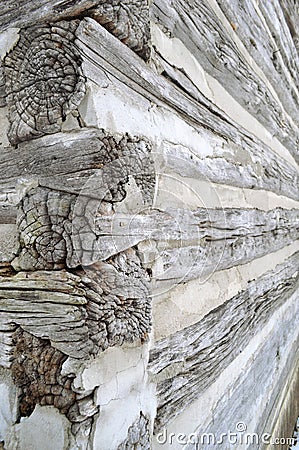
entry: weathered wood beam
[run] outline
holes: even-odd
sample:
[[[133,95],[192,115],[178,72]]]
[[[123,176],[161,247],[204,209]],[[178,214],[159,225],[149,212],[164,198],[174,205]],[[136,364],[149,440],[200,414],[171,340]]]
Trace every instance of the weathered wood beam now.
[[[149,296],[149,278],[141,263],[136,251],[131,249],[111,259],[107,262],[99,263],[85,270],[74,273],[63,271],[50,271],[20,272],[16,274],[6,274],[0,277],[0,337],[6,344],[3,355],[0,351],[0,364],[6,367],[13,358],[14,346],[11,340],[11,333],[18,327],[38,338],[51,340],[51,346],[60,351],[65,355],[78,359],[87,358],[100,352],[111,346],[121,345],[125,342],[145,341],[150,330],[151,320],[151,310]],[[4,341],[7,335],[8,342]]]
[[[273,153],[269,147],[237,124],[196,89],[187,88],[185,84],[191,80],[179,80],[180,87],[173,83],[163,77],[156,74],[126,49],[121,49],[118,41],[108,34],[92,20],[86,18],[80,25],[77,31],[78,40],[76,42],[81,51],[84,64],[85,75],[96,83],[98,79],[93,74],[104,70],[131,89],[157,105],[174,111],[188,123],[197,128],[199,132],[204,129],[205,134],[209,129],[212,139],[219,138],[219,147],[223,146],[234,152],[234,158],[224,157],[221,153],[216,156],[225,159],[223,167],[221,161],[212,161],[230,171],[227,177],[224,170],[216,171],[213,175],[213,168],[209,172],[213,181],[217,182],[217,176],[225,177],[221,182],[240,186],[267,189],[277,191],[280,184],[279,193],[290,197],[290,192],[297,191],[291,197],[298,199],[298,175],[292,166],[279,156]],[[283,174],[292,173],[288,183],[294,187],[284,189],[282,184],[276,180]],[[264,167],[261,175],[257,174],[259,163]],[[245,150],[245,158],[239,155]],[[240,183],[240,170],[242,174],[242,180]],[[207,169],[201,171],[206,173]]]
[[[4,62],[5,84],[6,97],[9,113],[8,117],[10,125],[7,135],[13,145],[23,141],[60,131],[63,122],[68,114],[75,112],[85,93],[85,81],[81,68],[82,61],[74,42],[75,37],[74,33],[78,25],[79,20],[71,20],[31,27],[21,32],[19,41],[5,58]]]
[[[18,180],[36,180],[40,186],[47,187],[78,195],[90,177],[98,173],[103,166],[107,165],[113,170],[113,165],[109,166],[110,162],[120,159],[124,162],[131,155],[132,174],[137,168],[137,159],[141,165],[142,148],[150,156],[152,144],[144,138],[127,136],[120,134],[112,135],[101,130],[90,128],[85,128],[74,132],[58,133],[28,142],[21,143],[16,147],[2,147],[0,165],[0,193],[14,193]],[[144,161],[145,166],[142,170],[146,173],[153,170],[151,160]],[[126,179],[126,171],[124,167],[123,179]],[[17,157],[21,152],[22,158]]]
[[[266,6],[263,2],[259,3],[259,7],[277,45],[279,51],[285,63],[293,77],[298,87],[299,84],[299,77],[298,73],[299,67],[299,34],[298,11],[298,6],[296,1],[290,0],[270,0]]]
[[[0,14],[0,32],[13,27],[22,28],[26,28],[40,24],[52,22],[57,22],[66,19],[88,16],[93,18],[97,21],[121,41],[145,59],[149,58],[149,41],[150,37],[149,22],[149,11],[148,0],[112,0],[35,0],[28,1],[21,0],[17,3],[13,0],[6,0],[2,6]]]
[[[166,208],[164,212],[152,208],[150,203],[141,204],[143,212],[135,211],[125,214],[115,212],[116,204],[126,197],[125,184],[128,178],[123,179],[124,161],[116,159],[116,166],[108,165],[87,183],[79,196],[39,187],[31,189],[20,202],[18,219],[17,223],[20,235],[20,252],[11,264],[17,270],[32,270],[68,268],[74,268],[80,265],[86,266],[108,258],[145,241],[152,240],[156,243],[161,265],[161,269],[157,275],[157,280],[182,279],[190,279],[209,273],[217,268],[222,269],[247,262],[283,247],[298,238],[298,210],[284,210],[280,208],[266,212],[254,209],[207,209],[203,208],[193,211]],[[140,180],[146,191],[152,188],[152,178],[138,172],[140,168],[148,167],[144,164],[137,164],[131,174]],[[118,190],[110,191],[106,180],[119,181]]]
[[[299,65],[298,56],[293,54],[292,59],[288,58],[287,49],[293,47],[293,42],[288,39],[286,43],[287,47],[281,47],[279,42],[273,39],[262,18],[257,11],[258,7],[252,0],[235,0],[231,1],[227,0],[216,0],[219,6],[247,50],[254,60],[262,70],[274,88],[285,109],[292,117],[294,121],[298,124],[298,110],[299,106],[298,85],[298,77]],[[267,16],[269,17],[273,5],[270,6],[271,1],[266,5]],[[276,24],[275,17],[271,16],[269,21],[265,19],[267,23]],[[283,26],[280,21],[280,25],[279,34],[281,34]],[[289,65],[297,67],[296,72],[290,68]],[[295,74],[296,78],[291,79]]]
[[[278,139],[291,153],[299,162],[298,149],[299,137],[298,127],[292,122],[266,84],[243,57],[230,35],[221,24],[217,16],[208,3],[201,0],[190,1],[186,0],[177,0],[173,3],[171,9],[167,0],[155,0],[151,8],[152,19],[174,37],[180,39],[183,43],[198,60],[205,70],[212,76],[217,79],[234,98]]]
[[[59,411],[67,416],[70,421],[75,423],[78,427],[82,422],[85,428],[90,428],[93,415],[99,411],[93,400],[94,396],[94,391],[77,392],[72,384],[75,374],[67,375],[62,373],[62,367],[67,358],[63,353],[52,347],[48,339],[40,339],[19,328],[14,333],[13,338],[15,346],[13,359],[11,367],[11,371],[14,382],[18,388],[19,394],[18,411],[19,417],[23,417],[30,416],[37,404],[55,406]]]
[[[282,315],[279,324],[262,344],[254,356],[242,371],[234,382],[229,387],[229,394],[227,390],[218,400],[211,420],[199,422],[192,442],[198,440],[199,444],[207,444],[201,447],[209,450],[213,445],[213,441],[207,442],[207,436],[215,436],[215,443],[221,439],[221,432],[227,433],[229,429],[233,433],[237,432],[236,425],[241,422],[241,428],[244,423],[247,429],[240,433],[240,437],[246,438],[246,432],[250,437],[247,441],[251,448],[258,448],[262,443],[262,436],[278,437],[282,439],[292,437],[293,428],[298,416],[296,408],[296,396],[293,403],[294,409],[288,403],[287,408],[289,412],[285,427],[289,429],[289,434],[285,428],[278,434],[273,434],[273,429],[269,425],[276,415],[280,417],[282,405],[277,402],[283,394],[287,392],[288,384],[294,383],[297,377],[296,366],[298,355],[299,335],[296,340],[297,332],[294,317],[299,311],[294,303],[295,310],[290,308],[286,317]],[[194,450],[194,444],[186,445],[186,450]],[[293,395],[298,395],[298,386]],[[227,436],[223,438],[223,445],[227,440]],[[283,449],[286,445],[282,444],[279,448]],[[255,425],[251,424],[254,416]],[[254,433],[258,436],[258,443]],[[283,358],[284,364],[280,363]]]
[[[12,27],[23,28],[39,23],[55,21],[78,16],[88,9],[96,6],[100,2],[97,0],[49,0],[19,0],[17,3],[13,0],[8,0],[1,3],[0,22],[0,32]]]
[[[284,303],[299,286],[298,269],[299,255],[297,252],[285,262],[256,280],[249,282],[247,288],[222,305],[209,313],[200,321],[168,337],[156,342],[150,354],[149,369],[152,379],[157,382],[158,404],[158,411],[156,419],[156,431],[165,425],[199,397],[201,393],[211,385],[221,373],[246,346],[257,330],[261,329],[276,309]]]

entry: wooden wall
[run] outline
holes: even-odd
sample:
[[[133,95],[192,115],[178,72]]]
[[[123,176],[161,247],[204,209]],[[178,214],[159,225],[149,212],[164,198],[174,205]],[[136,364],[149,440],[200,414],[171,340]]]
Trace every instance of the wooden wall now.
[[[0,408],[0,437],[5,449],[80,449],[85,450],[210,448],[208,438],[227,448],[270,448],[277,437],[277,448],[286,448],[284,439],[291,437],[298,411],[298,268],[299,256],[298,175],[299,33],[298,6],[294,0],[232,0],[141,0],[7,1],[1,5],[0,20],[0,343],[0,392],[4,402]]]

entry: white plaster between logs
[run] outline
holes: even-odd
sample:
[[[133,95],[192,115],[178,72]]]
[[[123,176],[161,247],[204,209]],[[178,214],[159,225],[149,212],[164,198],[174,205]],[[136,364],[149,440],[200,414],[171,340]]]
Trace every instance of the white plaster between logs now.
[[[243,289],[245,289],[249,280],[256,279],[268,271],[273,270],[277,265],[285,260],[294,253],[299,250],[299,240],[290,245],[246,264],[213,273],[208,279],[203,282],[200,279],[192,280],[184,284],[177,285],[164,294],[153,297],[153,307],[154,339],[158,340],[199,321],[209,312],[231,298]]]
[[[118,445],[126,438],[128,429],[139,416],[140,412],[150,417],[154,416],[156,408],[156,401],[154,393],[154,386],[148,382],[146,369],[148,354],[148,344],[141,347],[127,346],[110,348],[93,360],[88,362],[81,370],[74,382],[75,388],[80,389],[91,390],[95,389],[95,402],[100,408],[99,413],[96,417],[93,429],[93,450],[100,450],[117,449]]]
[[[252,339],[247,346],[223,372],[215,382],[205,391],[199,396],[198,400],[194,402],[167,426],[167,434],[174,433],[174,437],[183,432],[187,436],[196,432],[197,428],[212,421],[214,412],[217,408],[217,403],[221,397],[225,396],[230,397],[232,393],[231,389],[240,375],[249,371],[255,357],[262,348],[267,339],[271,339],[271,335],[277,327],[277,323],[283,322],[284,319],[294,317],[299,314],[298,289],[282,307],[277,310],[263,328]],[[261,391],[261,398],[252,405],[252,421],[246,424],[249,432],[254,432],[256,426],[260,419],[260,415],[262,411],[261,402],[266,402],[270,395],[272,388],[279,379],[279,375],[283,369],[290,350],[297,337],[292,334],[286,338],[287,343],[284,347],[284,355],[282,355],[280,362],[266,391]],[[152,450],[181,450],[185,448],[174,440],[172,445],[159,443],[154,436]],[[239,450],[244,450],[244,446],[243,448],[235,446]],[[236,416],[236,423],[241,419]]]
[[[153,45],[164,58],[171,64],[178,68],[183,68],[186,73],[202,93],[240,125],[263,141],[267,145],[278,154],[297,168],[297,164],[290,152],[256,119],[239,104],[224,88],[219,82],[208,74],[190,52],[179,39],[166,36],[156,24],[151,23],[152,39]],[[280,102],[275,92],[267,80],[264,80],[279,103]]]
[[[72,447],[73,441],[70,431],[70,423],[64,415],[60,414],[58,410],[51,406],[42,406],[37,405],[31,416],[29,418],[25,418],[18,424],[14,425],[11,429],[9,434],[6,438],[5,445],[8,450],[54,450],[68,450]]]

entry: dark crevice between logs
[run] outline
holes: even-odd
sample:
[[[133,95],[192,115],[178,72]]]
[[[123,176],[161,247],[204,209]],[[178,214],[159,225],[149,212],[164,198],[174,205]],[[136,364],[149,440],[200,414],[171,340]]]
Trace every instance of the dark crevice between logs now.
[[[74,391],[72,385],[75,375],[61,375],[63,363],[67,360],[67,356],[58,350],[52,347],[49,340],[38,338],[18,327],[13,336],[14,346],[13,361],[11,367],[12,374],[15,385],[19,388],[19,420],[23,417],[29,417],[33,412],[36,405],[46,406],[46,405],[55,407],[70,420],[71,423],[79,423],[90,420],[98,411],[98,409],[93,402],[93,392],[87,392],[79,393]]]

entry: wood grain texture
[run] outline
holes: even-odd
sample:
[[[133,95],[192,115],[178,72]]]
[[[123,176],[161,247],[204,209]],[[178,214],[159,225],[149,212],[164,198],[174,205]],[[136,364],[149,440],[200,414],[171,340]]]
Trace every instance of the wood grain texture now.
[[[34,0],[29,2],[26,0],[8,0],[3,3],[0,15],[0,32],[12,27],[23,28],[34,25],[37,23],[48,22],[78,16],[84,11],[98,4],[98,0],[46,0]]]
[[[1,147],[0,174],[0,223],[16,223],[17,208],[12,199],[16,197],[16,187],[23,180],[31,180],[43,187],[47,187],[72,194],[79,194],[86,183],[93,176],[106,164],[113,160],[108,155],[112,136],[102,131],[91,128],[87,128],[76,131],[65,133],[57,133],[27,142],[20,143],[18,147]],[[219,145],[213,156],[199,157],[186,147],[181,146],[174,143],[164,142],[159,151],[159,157],[163,161],[158,168],[159,172],[170,171],[189,178],[209,180],[213,182],[243,187],[268,190],[295,199],[299,199],[299,184],[298,175],[294,168],[262,147],[258,149],[255,145],[243,146],[242,150],[236,145],[230,144],[230,153],[226,148]],[[152,192],[154,185],[155,168],[148,158],[143,167],[143,178],[148,173],[148,193]],[[121,142],[133,145],[133,138],[127,139],[120,135],[114,135],[115,142]],[[144,139],[140,139],[145,145],[150,146],[150,142]],[[157,155],[156,149],[152,148],[153,156]],[[153,187],[149,186],[150,181]]]
[[[19,41],[5,58],[4,62],[6,98],[9,110],[10,127],[8,131],[8,138],[13,145],[23,141],[60,131],[63,122],[68,114],[75,111],[85,94],[85,80],[81,71],[81,59],[74,43],[74,33],[79,21],[61,21],[56,24],[50,24],[31,27],[21,32]]]
[[[30,416],[37,404],[54,406],[72,422],[88,428],[92,422],[93,416],[98,412],[98,408],[93,402],[94,392],[83,391],[76,391],[72,384],[76,375],[62,375],[62,367],[67,358],[63,353],[52,347],[50,341],[43,339],[39,339],[24,331],[18,328],[14,334],[14,350],[13,361],[11,367],[12,376],[15,384],[19,389],[18,415],[20,418]]]
[[[142,266],[135,250],[131,249],[112,258],[107,262],[103,262],[73,274],[65,271],[50,271],[21,272],[16,275],[6,275],[0,278],[0,308],[1,312],[0,329],[2,334],[10,339],[11,332],[17,325],[27,332],[38,338],[49,339],[53,347],[67,355],[78,359],[87,358],[91,355],[95,355],[109,347],[121,345],[125,342],[143,341],[147,340],[151,324],[151,308],[149,296],[149,276]],[[13,353],[13,345],[9,351],[8,346],[0,364],[7,366]]]
[[[243,350],[255,333],[263,327],[274,311],[282,305],[298,287],[298,268],[299,254],[296,253],[286,261],[261,277],[248,283],[248,287],[216,309],[207,314],[201,321],[157,342],[150,353],[149,370],[157,384],[158,402],[158,410],[156,420],[156,430],[161,428],[199,397],[201,392],[212,384],[230,362]]]
[[[26,28],[33,26],[33,25],[59,21],[64,19],[79,18],[88,16],[93,18],[124,43],[143,58],[148,59],[150,51],[149,46],[150,33],[149,24],[149,11],[148,0],[126,0],[122,1],[118,0],[46,0],[32,0],[28,3],[27,1],[21,0],[17,2],[14,0],[6,0],[2,6],[0,17],[0,32],[13,27]]]
[[[77,31],[77,45],[81,50],[86,76],[97,82],[97,77],[91,75],[98,72],[100,77],[102,69],[124,84],[124,89],[129,88],[155,104],[176,113],[181,118],[198,130],[211,133],[211,139],[219,138],[219,148],[224,147],[234,152],[234,158],[224,157],[224,167],[231,172],[225,176],[225,170],[219,170],[212,175],[213,170],[209,171],[213,181],[217,182],[217,176],[222,176],[228,184],[258,189],[265,188],[293,198],[298,198],[298,175],[294,168],[253,135],[245,130],[228,117],[225,113],[206,98],[196,89],[190,89],[190,80],[181,78],[174,83],[162,76],[156,74],[130,52],[126,48],[121,49],[119,42],[108,34],[93,21],[86,18],[80,25]],[[287,188],[276,179],[285,174],[291,173]],[[257,173],[261,163],[262,171]],[[245,158],[241,157],[245,150]],[[257,175],[250,174],[253,170]],[[239,179],[242,171],[242,180]],[[219,165],[223,167],[220,160]]]
[[[230,1],[226,0],[216,0],[225,16],[234,28],[236,33],[249,53],[264,73],[274,88],[285,109],[292,117],[294,121],[298,124],[298,110],[299,106],[298,87],[298,72],[288,68],[291,65],[298,65],[298,57],[294,57],[290,60],[290,55],[286,54],[285,45],[281,47],[280,43],[273,39],[262,18],[258,13],[258,6],[251,0],[247,0],[243,1],[237,0]],[[268,17],[273,6],[273,2],[269,1],[265,9]],[[287,48],[294,45],[290,36],[286,42]],[[270,21],[265,18],[266,22],[271,22],[271,27],[275,23],[274,16],[270,17]],[[293,78],[293,85],[289,82],[296,73],[296,78]],[[280,22],[280,34],[283,27]]]
[[[120,213],[110,216],[98,215],[95,220],[96,225],[93,237],[84,235],[83,251],[92,253],[93,249],[97,246],[97,258],[102,259],[143,242],[155,242],[159,267],[157,273],[152,275],[157,282],[170,280],[180,282],[207,275],[217,270],[221,270],[249,262],[270,252],[275,251],[299,238],[299,210],[293,210],[288,211],[278,208],[268,212],[252,209],[236,209],[232,208],[216,209],[210,209],[200,208],[194,211],[165,208],[162,212],[154,209],[144,214],[126,214]]]
[[[229,34],[221,24],[217,16],[208,3],[202,0],[191,1],[185,0],[173,0],[171,9],[167,0],[155,0],[151,10],[153,19],[173,37],[180,39],[183,43],[198,60],[202,66],[208,73],[219,81],[226,90],[272,134],[285,146],[298,161],[298,147],[299,137],[298,128],[287,116],[266,84],[245,60]]]
[[[266,5],[261,2],[259,7],[275,41],[276,41],[279,51],[295,82],[298,88],[299,82],[299,77],[298,73],[299,67],[299,42],[298,5],[292,0],[284,0],[280,1],[276,0],[270,0]]]
[[[195,433],[198,437],[199,444],[204,433],[214,433],[216,439],[221,439],[221,433],[227,433],[229,429],[233,433],[237,432],[236,425],[240,422],[244,423],[248,429],[241,436],[245,437],[245,433],[255,433],[260,437],[259,445],[254,437],[247,441],[247,449],[254,450],[262,445],[261,438],[264,433],[277,437],[291,437],[290,433],[286,435],[280,430],[274,430],[267,426],[267,418],[273,417],[274,413],[272,409],[279,406],[275,403],[289,383],[293,383],[298,357],[298,331],[293,316],[298,314],[295,293],[293,306],[288,311],[286,316],[282,317],[279,324],[262,344],[250,362],[239,375],[236,380],[230,387],[229,392],[225,392],[220,398],[214,411],[212,420],[198,421],[198,426]],[[290,411],[288,418],[294,421],[288,423],[289,428],[293,427],[297,418],[296,411]],[[206,435],[203,444],[199,447],[204,450],[210,450],[213,442],[208,443]],[[281,450],[285,450],[286,444],[274,445]],[[194,444],[188,444],[185,449],[194,450]],[[226,437],[221,445],[223,446],[228,441]],[[251,425],[254,416],[255,425]],[[281,363],[282,357],[284,361],[283,367]]]
[[[116,37],[134,51],[145,60],[149,59],[150,53],[150,48],[149,44],[150,40],[149,9],[148,0],[108,0],[99,0],[97,7],[91,9],[87,14],[103,26]]]
[[[88,155],[85,162],[99,168],[90,171],[83,169],[83,179],[75,172],[70,168],[71,175],[63,185],[52,182],[53,189],[38,186],[29,190],[23,197],[18,206],[19,212],[17,222],[22,250],[18,257],[13,264],[16,270],[58,269],[65,267],[73,268],[79,265],[89,265],[104,258],[93,257],[97,250],[89,239],[95,236],[93,223],[97,213],[107,215],[113,214],[115,205],[126,198],[126,186],[130,179],[134,179],[136,188],[142,197],[143,206],[148,206],[152,204],[155,186],[155,177],[151,153],[151,146],[147,141],[134,137],[125,136],[117,137],[104,134],[101,141],[95,140],[94,146],[89,148],[92,156]],[[65,171],[62,175],[58,174],[58,179],[65,180],[66,175]],[[82,157],[78,157],[79,169],[82,164]],[[68,193],[67,185],[72,192],[76,192],[78,195]],[[77,148],[82,156],[82,151],[77,143]],[[84,248],[86,238],[89,246]],[[71,156],[74,160],[75,151]],[[88,174],[88,183],[85,182]],[[82,238],[84,242],[82,247]]]
[[[0,62],[0,107],[2,107],[6,106],[6,100],[5,83],[5,78],[3,65],[1,59]]]

